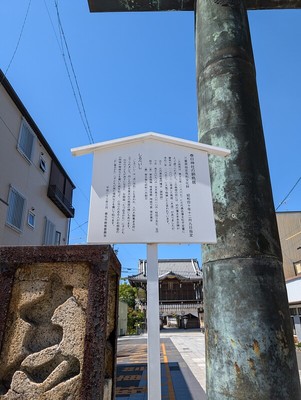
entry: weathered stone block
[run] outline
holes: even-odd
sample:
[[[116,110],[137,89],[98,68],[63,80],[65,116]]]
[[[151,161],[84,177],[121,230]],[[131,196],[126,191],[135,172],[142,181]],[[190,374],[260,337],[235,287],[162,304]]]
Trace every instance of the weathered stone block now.
[[[110,246],[94,246],[87,246],[0,247],[0,399],[7,400],[21,399],[26,400],[113,400],[115,386],[118,300],[118,283],[120,275],[120,264]]]

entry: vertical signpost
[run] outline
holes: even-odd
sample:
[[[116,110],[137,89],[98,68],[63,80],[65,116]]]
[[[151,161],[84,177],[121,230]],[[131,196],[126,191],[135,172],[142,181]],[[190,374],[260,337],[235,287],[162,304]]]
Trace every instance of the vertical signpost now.
[[[161,400],[159,301],[158,268],[158,244],[203,243],[215,243],[216,239],[209,173],[208,154],[227,156],[230,152],[224,149],[151,132],[133,136],[72,149],[73,156],[94,153],[94,159],[89,218],[88,242],[102,244],[127,243],[147,243],[147,310],[148,332],[148,399]]]
[[[148,399],[161,399],[161,376],[160,353],[160,337],[159,314],[159,296],[158,273],[158,244],[147,244],[147,331],[148,337],[147,342],[148,364],[147,375]]]

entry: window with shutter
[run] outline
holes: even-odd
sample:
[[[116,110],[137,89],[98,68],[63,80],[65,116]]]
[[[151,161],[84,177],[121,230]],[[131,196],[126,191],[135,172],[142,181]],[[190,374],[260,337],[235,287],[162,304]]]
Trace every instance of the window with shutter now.
[[[54,245],[55,243],[56,228],[54,224],[50,220],[45,217],[45,227],[43,244],[46,245]]]
[[[18,149],[25,157],[28,161],[32,161],[33,148],[35,136],[34,134],[24,119],[21,124],[20,132],[19,136]]]
[[[57,245],[60,245],[61,243],[61,232],[57,231],[55,233],[55,243],[53,244]]]
[[[35,215],[32,211],[28,211],[27,222],[28,225],[33,228],[35,227]]]
[[[301,274],[301,261],[297,261],[299,262],[295,262],[294,265],[296,275],[297,275]]]
[[[10,189],[8,201],[8,210],[6,222],[9,226],[13,227],[20,231],[22,230],[22,223],[24,211],[25,203],[25,199],[15,188],[11,187]]]

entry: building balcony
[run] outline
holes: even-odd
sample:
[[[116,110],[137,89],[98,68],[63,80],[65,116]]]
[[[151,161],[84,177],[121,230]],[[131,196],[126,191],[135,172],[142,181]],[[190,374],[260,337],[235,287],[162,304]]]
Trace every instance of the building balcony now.
[[[58,188],[56,185],[49,185],[47,194],[48,196],[56,205],[63,213],[67,218],[73,218],[75,212],[74,208],[71,203]]]
[[[197,313],[198,310],[203,308],[203,304],[202,301],[197,301],[183,302],[179,301],[167,304],[160,301],[159,310],[160,314],[176,314],[180,315],[192,313],[193,314]]]
[[[171,302],[166,303],[161,301],[159,303],[161,309],[168,308],[183,308],[181,309],[190,308],[201,307],[203,306],[203,302],[201,301],[191,301],[189,302],[177,301],[170,303]]]

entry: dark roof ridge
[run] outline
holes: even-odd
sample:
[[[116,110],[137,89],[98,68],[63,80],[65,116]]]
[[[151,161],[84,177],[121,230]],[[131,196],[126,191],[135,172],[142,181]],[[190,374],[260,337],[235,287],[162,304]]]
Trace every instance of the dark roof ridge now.
[[[23,103],[1,69],[0,70],[0,83],[6,91],[11,98],[34,132],[44,147],[51,157],[56,163],[61,171],[69,180],[75,189],[75,185],[72,181],[69,175],[65,170],[47,141],[35,122],[31,116]]]

